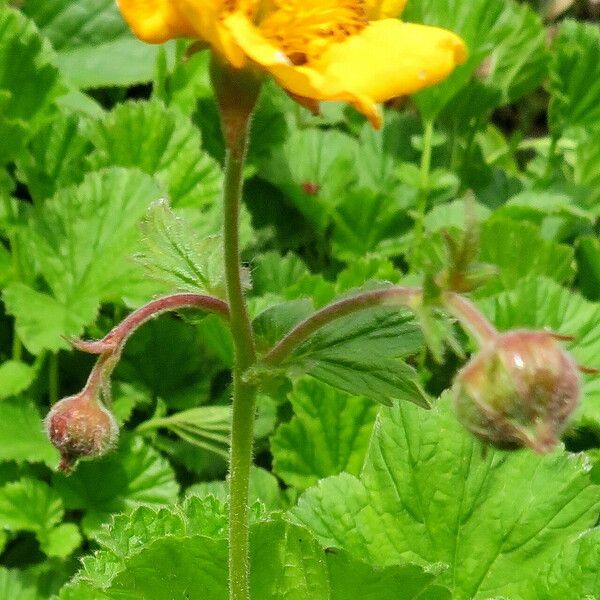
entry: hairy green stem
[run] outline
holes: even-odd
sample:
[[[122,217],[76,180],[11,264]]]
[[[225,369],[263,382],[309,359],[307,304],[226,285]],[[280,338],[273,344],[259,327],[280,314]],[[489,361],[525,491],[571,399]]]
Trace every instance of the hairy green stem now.
[[[259,86],[251,73],[237,71],[213,61],[211,73],[220,110],[221,121],[227,149],[224,188],[224,253],[226,284],[230,324],[234,346],[232,424],[230,454],[229,491],[229,588],[230,600],[249,600],[249,481],[252,458],[256,397],[256,387],[243,380],[243,373],[256,362],[255,342],[242,284],[239,233],[239,221],[243,182],[243,174],[248,142],[250,119],[258,96]]]
[[[448,312],[455,316],[465,330],[470,333],[481,347],[498,336],[498,332],[473,303],[456,293],[450,292],[443,293],[443,302]]]

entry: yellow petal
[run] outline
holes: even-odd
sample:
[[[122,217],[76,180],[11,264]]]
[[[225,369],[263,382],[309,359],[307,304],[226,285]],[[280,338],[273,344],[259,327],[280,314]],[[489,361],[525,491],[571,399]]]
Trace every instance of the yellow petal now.
[[[372,22],[358,34],[347,38],[344,42],[330,45],[321,58],[317,66],[325,78],[341,81],[346,89],[353,94],[365,95],[379,102],[398,96],[410,94],[439,82],[449,75],[466,57],[466,49],[462,40],[456,35],[446,30],[423,25],[404,23],[393,18]]]
[[[375,104],[395,97],[412,93],[442,80],[465,58],[466,51],[462,40],[454,34],[445,30],[421,25],[405,24],[393,18],[371,22],[361,33],[348,37],[344,42],[331,44],[319,60],[300,66],[293,65],[277,47],[261,35],[260,31],[241,15],[236,14],[226,19],[225,23],[240,47],[252,60],[270,72],[282,87],[298,96],[320,100],[348,101],[368,117],[377,128],[382,120]]]
[[[405,7],[407,0],[366,0],[365,4],[369,20],[374,20],[392,17],[396,17],[401,14]]]
[[[135,35],[143,41],[151,43],[161,43],[177,37],[184,37],[193,35],[193,31],[190,25],[177,8],[177,3],[169,0],[117,0],[118,7]]]
[[[245,63],[245,56],[234,41],[228,29],[224,27],[223,20],[225,13],[224,1],[220,0],[172,0],[172,3],[177,5],[180,13],[185,19],[192,31],[192,35],[208,42],[218,54],[235,67],[240,69]]]

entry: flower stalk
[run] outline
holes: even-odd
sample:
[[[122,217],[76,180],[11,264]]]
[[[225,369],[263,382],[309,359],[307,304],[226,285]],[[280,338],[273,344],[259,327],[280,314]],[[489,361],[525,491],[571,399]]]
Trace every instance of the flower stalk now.
[[[249,600],[249,481],[252,458],[256,396],[256,387],[243,379],[244,372],[257,362],[254,336],[249,316],[242,283],[239,232],[239,220],[245,162],[251,117],[258,97],[260,82],[252,72],[235,70],[214,57],[211,66],[211,75],[220,111],[222,128],[227,150],[226,157],[223,204],[224,214],[224,227],[223,234],[226,287],[230,313],[230,327],[234,344],[232,427],[230,453],[229,494],[229,592],[231,600]]]

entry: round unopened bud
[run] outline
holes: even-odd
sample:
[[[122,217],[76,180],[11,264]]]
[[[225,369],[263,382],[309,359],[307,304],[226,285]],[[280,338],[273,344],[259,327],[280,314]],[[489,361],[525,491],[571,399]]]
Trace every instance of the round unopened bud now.
[[[111,450],[115,446],[119,431],[118,426],[112,414],[99,401],[95,395],[84,390],[79,394],[62,399],[52,407],[45,420],[48,436],[53,445],[59,450],[62,460],[58,468],[66,472],[70,472],[78,458],[99,457]]]
[[[571,415],[577,406],[581,390],[578,368],[572,357],[560,346],[555,336],[548,332],[519,330],[500,335],[485,347],[458,373],[454,387],[454,397],[457,416],[466,428],[489,444],[502,449],[513,449],[528,447],[540,453],[548,452],[554,448]]]

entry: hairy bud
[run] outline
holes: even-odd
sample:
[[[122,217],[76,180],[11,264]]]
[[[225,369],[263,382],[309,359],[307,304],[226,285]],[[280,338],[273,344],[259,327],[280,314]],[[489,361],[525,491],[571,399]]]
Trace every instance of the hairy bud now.
[[[540,453],[548,452],[555,447],[561,434],[578,403],[581,387],[577,365],[552,334],[540,331],[514,331],[499,336],[472,358],[457,376],[454,388],[454,398],[458,418],[467,429],[486,442],[501,449],[513,449],[528,447]]]
[[[113,415],[102,405],[94,394],[84,390],[79,394],[62,399],[52,407],[45,420],[46,427],[49,439],[61,454],[61,462],[58,469],[69,473],[78,459],[88,457],[99,457],[111,450],[117,441],[119,429]]]

